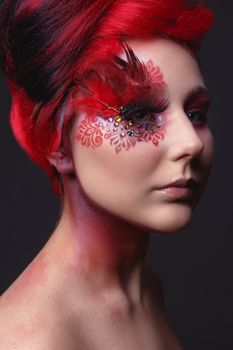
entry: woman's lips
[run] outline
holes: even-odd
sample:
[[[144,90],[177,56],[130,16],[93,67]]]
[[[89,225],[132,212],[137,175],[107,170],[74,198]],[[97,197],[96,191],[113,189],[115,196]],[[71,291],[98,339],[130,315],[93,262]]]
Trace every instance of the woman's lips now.
[[[155,191],[165,196],[172,198],[189,198],[193,196],[195,192],[193,188],[189,187],[182,187],[170,186],[172,187],[167,187],[160,189],[159,189]]]
[[[176,199],[180,198],[187,199],[193,196],[197,191],[198,185],[197,181],[191,178],[190,179],[180,178],[171,183],[164,186],[160,188],[156,188],[155,190],[156,192],[161,194],[161,195]]]

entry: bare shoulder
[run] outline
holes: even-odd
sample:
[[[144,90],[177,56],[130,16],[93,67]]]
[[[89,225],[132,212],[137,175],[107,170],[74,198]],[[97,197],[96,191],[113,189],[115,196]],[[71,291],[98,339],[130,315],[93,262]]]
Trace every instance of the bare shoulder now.
[[[31,313],[30,315],[28,308],[23,305],[14,306],[13,304],[8,304],[0,300],[0,328],[1,350],[44,350],[45,348],[42,343],[42,339],[38,339],[35,328],[35,314]]]
[[[46,348],[41,345],[42,337],[38,334],[46,334],[45,330],[48,328],[48,321],[46,316],[48,308],[47,309],[46,298],[47,294],[44,292],[49,288],[44,288],[48,285],[49,277],[47,271],[47,265],[42,253],[39,258],[35,258],[33,262],[24,270],[0,298],[0,328],[1,350],[19,350],[29,349],[34,350],[42,350]]]
[[[47,310],[46,306],[36,293],[26,293],[24,298],[18,292],[18,282],[15,282],[0,298],[0,337],[1,341],[0,350],[48,350],[48,346],[49,334],[51,326],[47,314]],[[49,347],[50,350],[53,350],[53,347]]]
[[[162,281],[159,274],[154,270],[152,266],[148,265],[146,265],[144,269],[144,275],[146,288],[148,289],[149,293],[156,305],[160,307],[164,310],[165,305],[164,298],[164,290],[163,286]]]
[[[35,307],[35,310],[27,309],[27,307],[22,308],[18,308],[15,310],[9,308],[7,312],[0,310],[0,349],[3,350],[72,350],[77,349],[77,345],[79,341],[78,337],[73,336],[72,325],[65,323],[62,315],[53,315],[45,304],[44,306],[40,305],[39,308]]]
[[[0,350],[64,350],[77,349],[78,335],[73,330],[74,328],[73,321],[68,312],[64,312],[61,306],[55,308],[53,303],[56,298],[55,294],[48,294],[45,290],[42,297],[40,293],[25,294],[25,298],[17,297],[12,300],[11,295],[14,291],[11,290],[0,298]]]

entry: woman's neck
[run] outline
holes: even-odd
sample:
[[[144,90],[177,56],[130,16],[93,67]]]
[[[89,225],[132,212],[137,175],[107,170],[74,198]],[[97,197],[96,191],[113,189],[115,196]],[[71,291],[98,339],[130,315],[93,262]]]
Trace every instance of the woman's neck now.
[[[143,285],[142,280],[144,261],[149,241],[149,233],[130,224],[99,208],[94,204],[84,195],[82,191],[76,192],[75,196],[71,195],[65,197],[61,219],[55,231],[48,244],[48,249],[52,249],[54,254],[58,257],[62,258],[62,264],[67,266],[67,272],[72,272],[72,276],[77,278],[78,285],[90,290],[94,290],[97,295],[108,294],[111,298],[111,294],[122,296],[130,302],[141,302]]]

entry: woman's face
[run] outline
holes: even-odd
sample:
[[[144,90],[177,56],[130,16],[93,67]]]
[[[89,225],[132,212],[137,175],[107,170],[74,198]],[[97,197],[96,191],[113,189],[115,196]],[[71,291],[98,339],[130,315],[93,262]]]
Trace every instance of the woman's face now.
[[[110,137],[113,132],[114,124],[97,116],[95,121],[85,124],[85,114],[79,115],[74,122],[71,134],[71,141],[75,170],[80,183],[86,195],[101,208],[108,212],[149,231],[168,232],[174,232],[184,227],[190,220],[192,211],[203,191],[211,166],[214,148],[212,135],[205,119],[207,112],[209,101],[204,82],[196,60],[189,51],[173,41],[162,38],[144,40],[130,40],[128,44],[140,60],[146,63],[150,72],[154,71],[160,95],[167,101],[165,110],[156,114],[156,124],[160,123],[155,133],[156,137],[156,143],[144,138],[139,140],[127,135],[127,130],[123,131],[124,135],[119,134],[119,128],[116,132],[118,139]],[[96,134],[91,143],[86,142],[84,136],[91,135],[94,129]],[[147,133],[146,122],[139,120],[140,128]],[[121,136],[129,147],[122,147]],[[101,128],[105,128],[105,138],[101,132]],[[172,185],[177,180],[181,181]]]

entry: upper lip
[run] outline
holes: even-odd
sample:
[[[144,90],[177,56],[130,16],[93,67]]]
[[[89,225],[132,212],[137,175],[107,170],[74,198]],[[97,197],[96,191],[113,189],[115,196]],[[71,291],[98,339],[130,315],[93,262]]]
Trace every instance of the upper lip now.
[[[172,182],[161,187],[159,188],[161,189],[171,187],[180,187],[187,188],[196,189],[198,184],[197,180],[196,180],[193,178],[187,178],[189,179],[184,178],[180,178]]]

